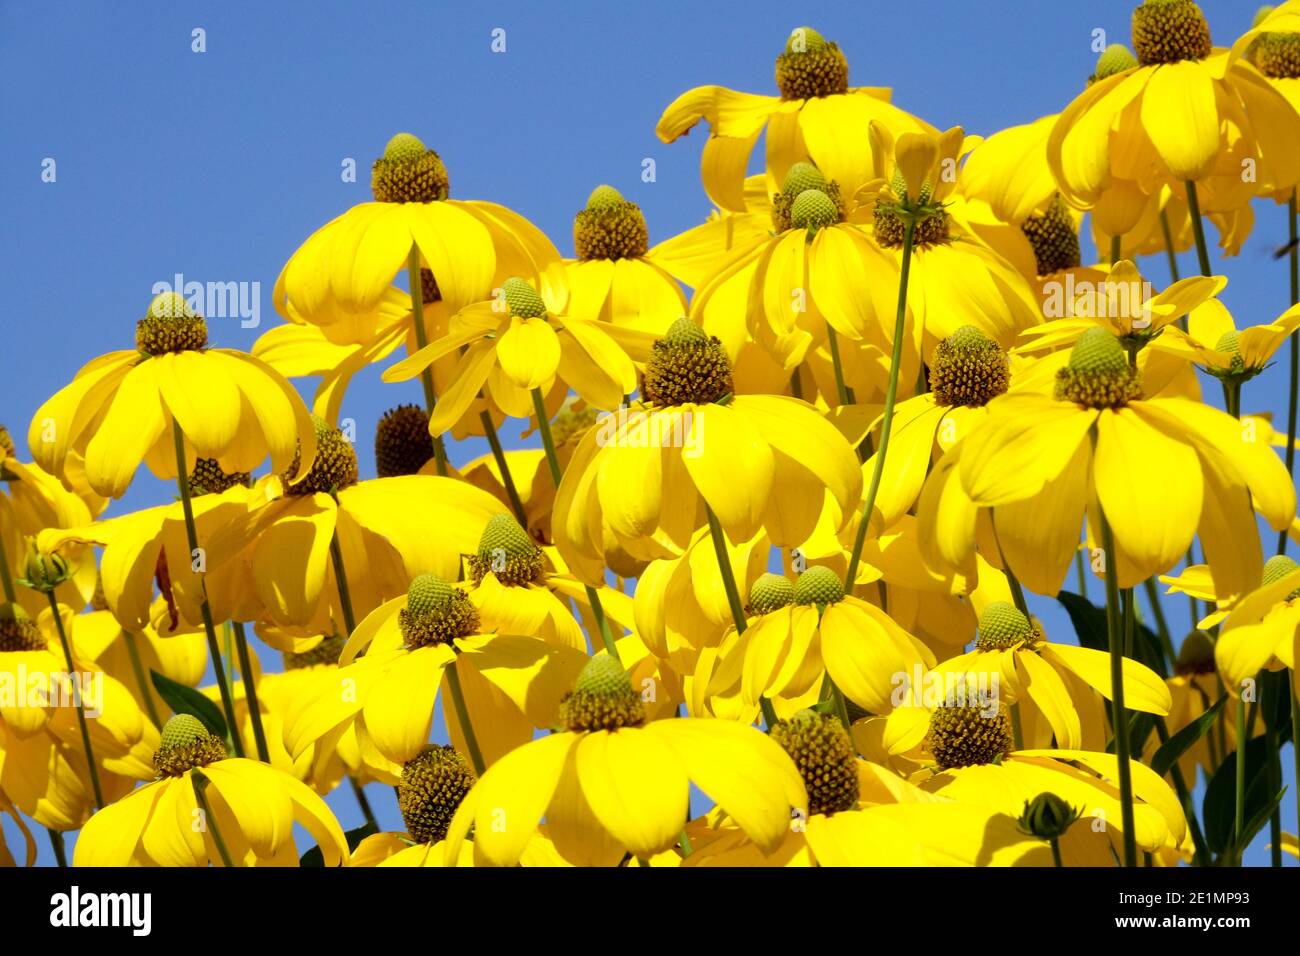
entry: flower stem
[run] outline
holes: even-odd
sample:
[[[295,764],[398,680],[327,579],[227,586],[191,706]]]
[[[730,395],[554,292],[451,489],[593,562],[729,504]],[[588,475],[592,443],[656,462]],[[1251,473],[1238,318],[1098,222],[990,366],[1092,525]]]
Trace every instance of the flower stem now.
[[[1144,583],[1144,588],[1157,625],[1157,634],[1161,644],[1162,653],[1167,658],[1167,665],[1166,674],[1171,671],[1176,661],[1176,653],[1172,645],[1171,637],[1154,578],[1148,578]]]
[[[67,868],[68,864],[65,841],[63,832],[47,828],[47,831],[57,864],[59,868]]]
[[[206,585],[201,576],[199,580],[201,592],[200,608],[216,683],[219,689],[224,717],[230,732],[231,741],[236,757],[244,757],[244,752],[233,703],[221,656],[211,609],[206,592]],[[178,484],[191,561],[199,550],[184,447],[184,435],[178,421],[173,417],[173,432]]]
[[[562,478],[561,472],[543,396],[539,387],[532,390],[533,403],[545,455],[554,486],[558,491]],[[589,585],[585,585],[586,596],[595,618],[607,653],[617,661],[619,658],[614,637],[597,591]]]
[[[481,776],[484,772],[485,765],[477,739],[472,727],[457,668],[456,661],[444,670],[449,692],[457,718],[464,736],[467,749],[476,773]]]
[[[140,690],[146,713],[152,723],[161,729],[162,723],[157,712],[153,697],[153,687],[148,683],[136,641],[136,635],[128,631],[123,631],[122,635],[128,654],[133,673]]]
[[[379,825],[363,787],[352,775],[347,776],[358,805],[368,825],[379,831]]]
[[[887,454],[897,395],[907,310],[907,292],[916,225],[915,220],[909,219],[905,227],[891,362],[881,429],[880,444],[871,480],[864,503],[844,583],[845,594],[852,594],[863,547],[882,477]]]
[[[59,606],[53,591],[47,591],[46,595],[50,605],[66,664],[67,675],[71,685],[74,705],[76,710],[81,738],[88,764],[96,809],[101,809],[105,806],[96,763],[81,695],[80,682],[74,663],[70,645],[63,622]]]
[[[266,763],[270,763],[269,750],[261,716],[261,712],[245,629],[242,622],[232,621],[239,667],[244,687],[246,702],[252,727],[259,760]]]
[[[1246,704],[1242,689],[1239,685],[1235,691],[1237,698],[1236,721],[1236,737],[1234,828],[1234,844],[1237,851],[1236,864],[1240,866],[1245,847],[1240,846],[1244,831],[1247,726],[1246,717]]]
[[[202,812],[204,825],[212,838],[224,867],[233,868],[232,858],[217,825],[216,818],[206,797],[205,791],[210,780],[197,769],[191,770],[191,782],[197,801]]]
[[[1202,866],[1210,865],[1211,855],[1207,846],[1197,817],[1194,802],[1179,764],[1176,760],[1169,770],[1187,821],[1195,849],[1193,863]],[[1155,729],[1162,745],[1171,738],[1164,718],[1156,718]]]
[[[1166,210],[1162,208],[1160,212],[1160,224],[1171,276],[1171,282],[1177,282],[1181,278],[1171,230]]]
[[[413,243],[408,254],[408,279],[412,304],[412,318],[418,350],[424,348],[428,343],[424,320],[423,285],[420,268],[420,255],[418,247]],[[431,367],[426,367],[420,374],[427,413],[432,416],[436,400]],[[432,436],[437,473],[445,477],[448,471],[445,447],[441,436]]]
[[[344,622],[349,639],[356,627],[356,621],[352,603],[340,544],[336,528],[331,538],[330,549],[331,560],[335,576]]]
[[[1059,839],[1055,837],[1051,837],[1050,843],[1055,867],[1060,868],[1064,867],[1064,865],[1059,845]]]
[[[828,323],[826,329],[829,348],[837,393],[838,404],[842,406],[853,403],[853,396],[851,391],[845,383],[842,363],[837,334]]]
[[[1288,423],[1285,456],[1286,466],[1289,474],[1294,474],[1295,442],[1297,431],[1297,392],[1300,387],[1300,330],[1290,335],[1290,369],[1288,399]],[[1288,203],[1290,284],[1291,304],[1300,303],[1300,237],[1297,230],[1297,193],[1294,188]],[[1277,555],[1285,554],[1287,542],[1287,530],[1279,532]]]
[[[1112,529],[1099,502],[1097,512],[1105,558],[1106,611],[1112,696],[1112,721],[1118,769],[1123,834],[1124,866],[1133,868],[1137,862],[1131,772],[1129,761],[1129,736],[1127,712],[1124,705],[1123,658],[1124,624],[1121,620],[1121,602],[1117,576],[1117,564]]]
[[[1076,571],[1080,597],[1087,598],[1087,576],[1086,563],[1082,547],[1076,550]]]
[[[1208,249],[1196,186],[1193,181],[1187,180],[1186,185],[1187,200],[1194,234],[1199,267],[1202,276],[1208,276],[1212,275]]]
[[[1119,235],[1114,235],[1110,237],[1110,264],[1112,267],[1117,264],[1121,256],[1122,242],[1122,237]]]
[[[492,421],[491,414],[485,409],[479,415],[489,445],[501,477],[502,483],[512,510],[521,527],[527,529],[528,523],[527,514],[508,466],[504,451]]]

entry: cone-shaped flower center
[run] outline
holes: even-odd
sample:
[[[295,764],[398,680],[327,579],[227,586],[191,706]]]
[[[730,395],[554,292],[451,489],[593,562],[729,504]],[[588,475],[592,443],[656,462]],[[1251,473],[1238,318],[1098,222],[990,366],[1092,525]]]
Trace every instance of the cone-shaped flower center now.
[[[845,597],[845,591],[839,577],[829,568],[822,566],[812,566],[802,573],[795,584],[795,603],[801,605],[814,605],[821,609],[839,602]]]
[[[793,30],[787,41],[784,52],[777,57],[775,68],[775,78],[783,100],[806,99],[846,93],[848,88],[848,63],[835,43],[827,41],[820,33],[810,27],[800,27]]]
[[[1018,646],[1032,639],[1034,635],[1034,629],[1027,617],[1012,605],[1004,602],[994,602],[986,607],[979,619],[979,632],[975,643],[978,650],[985,651],[1004,649]]]
[[[808,230],[810,239],[819,229],[834,225],[840,221],[840,210],[830,196],[818,189],[808,189],[797,195],[790,206],[790,220],[793,227]]]
[[[816,166],[807,162],[799,162],[792,165],[785,176],[781,190],[772,196],[772,218],[774,230],[779,233],[794,227],[793,210],[796,201],[804,193],[810,191],[825,195],[835,207],[835,218],[831,221],[822,201],[813,198],[805,201],[802,207],[800,228],[810,228],[814,233],[817,227],[843,221],[844,213],[838,185],[833,181],[828,181]],[[809,219],[819,220],[818,226],[810,225]]]
[[[341,431],[320,418],[312,415],[316,441],[316,454],[311,468],[306,476],[296,484],[287,484],[298,468],[300,454],[296,453],[294,459],[282,478],[286,484],[286,495],[303,496],[318,493],[332,493],[357,483],[358,477],[358,466],[355,450]]]
[[[596,424],[600,416],[600,411],[590,405],[578,410],[568,407],[563,408],[551,422],[552,437],[557,449],[569,442],[580,439],[590,427]]]
[[[481,537],[477,553],[469,558],[473,580],[477,584],[491,571],[501,584],[509,586],[524,586],[539,580],[543,573],[543,552],[511,515],[503,513],[494,516],[489,520]]]
[[[975,692],[970,692],[932,710],[930,724],[923,746],[932,755],[941,770],[992,763],[1012,750],[1012,735],[1009,715],[1005,705]]]
[[[795,585],[783,575],[772,573],[764,573],[752,584],[749,595],[749,608],[752,613],[759,615],[768,614],[794,603],[795,597]]]
[[[334,634],[325,637],[311,649],[301,652],[287,652],[283,654],[285,671],[307,668],[322,665],[337,664],[346,643],[346,638],[341,635]]]
[[[1081,815],[1081,810],[1072,807],[1056,794],[1048,792],[1040,794],[1031,801],[1026,801],[1024,810],[1019,820],[1020,829],[1024,832],[1046,840],[1056,839],[1064,835],[1069,828]]]
[[[979,407],[1007,391],[1009,380],[1009,364],[1006,355],[996,343],[975,326],[963,326],[939,344],[931,360],[929,371],[929,382],[936,403],[945,406]]]
[[[19,605],[5,605],[0,607],[0,653],[26,651],[45,650],[49,644],[35,623]]]
[[[879,246],[892,249],[901,248],[905,242],[907,218],[898,204],[882,201],[876,205],[873,222],[873,230]],[[938,205],[928,214],[915,216],[914,245],[921,249],[938,244],[946,244],[952,241],[949,214]],[[900,175],[895,175],[894,196],[906,197],[906,188]],[[918,207],[930,205],[929,187],[917,202]]]
[[[198,458],[188,480],[191,493],[195,497],[207,494],[220,494],[237,485],[248,485],[251,481],[251,475],[247,472],[226,473],[221,469],[217,460],[208,458]]]
[[[1291,79],[1300,77],[1300,34],[1271,32],[1260,35],[1252,47],[1251,57],[1258,68],[1266,77],[1278,79]]]
[[[1122,407],[1132,400],[1141,398],[1141,379],[1136,369],[1130,367],[1124,348],[1117,339],[1103,328],[1096,327],[1086,330],[1073,347],[1067,366],[1056,371],[1055,396],[1058,400],[1071,401],[1083,406],[1097,409]]]
[[[1300,568],[1294,560],[1285,555],[1278,555],[1268,559],[1264,564],[1262,586],[1267,586],[1280,580]],[[1300,588],[1287,595],[1286,600],[1290,601],[1300,597]]]
[[[136,323],[136,347],[140,352],[153,356],[176,352],[200,350],[206,347],[208,341],[206,324],[203,318],[195,313],[182,295],[170,291],[154,297],[144,317]]]
[[[385,412],[377,425],[375,440],[375,455],[377,474],[379,478],[417,474],[434,455],[433,441],[428,429],[429,418],[423,408],[412,404],[403,404]]]
[[[1124,72],[1139,65],[1137,59],[1124,44],[1115,43],[1107,46],[1098,58],[1095,71],[1089,82],[1098,82],[1116,74]]]
[[[1133,11],[1132,22],[1133,47],[1142,66],[1203,59],[1211,53],[1212,45],[1209,26],[1199,6],[1192,0],[1147,0]]]
[[[648,247],[648,232],[645,219],[638,205],[624,199],[618,191],[607,185],[601,185],[592,192],[585,208],[576,215],[574,223],[574,240],[577,257],[583,261],[634,258],[644,255]]]
[[[224,759],[228,756],[224,743],[219,737],[211,734],[203,723],[190,714],[178,714],[169,719],[162,730],[160,747],[152,759],[157,777],[180,777],[190,770]]]
[[[769,733],[793,760],[803,779],[809,798],[808,813],[828,815],[856,808],[860,794],[860,785],[852,741],[842,723],[833,716],[805,709],[798,712],[791,719],[778,721]]]
[[[643,701],[633,688],[630,678],[617,660],[603,652],[588,661],[579,675],[573,691],[565,696],[560,705],[560,717],[565,727],[572,732],[610,731],[625,727],[640,726],[645,720],[645,710]]]
[[[447,745],[430,745],[404,764],[397,790],[400,810],[408,833],[419,844],[434,844],[444,838],[457,809],[476,781],[475,773],[454,747]]]
[[[417,202],[422,203],[443,200],[448,196],[449,182],[447,172],[437,153],[426,148],[420,139],[409,133],[398,133],[388,142],[383,156],[376,160],[372,167],[372,190],[375,200],[383,202]]]
[[[1065,269],[1076,268],[1081,264],[1081,248],[1077,229],[1068,207],[1058,193],[1043,215],[1031,215],[1021,226],[1021,230],[1029,241],[1035,255],[1038,275],[1045,276]]]
[[[1224,333],[1215,344],[1215,351],[1231,357],[1231,365],[1225,369],[1210,369],[1211,373],[1222,378],[1240,377],[1244,380],[1261,370],[1254,368],[1247,368],[1240,350],[1240,332],[1234,329]]]
[[[720,341],[686,318],[680,318],[674,322],[662,339],[656,341],[645,369],[641,392],[646,401],[661,406],[714,403],[732,393],[734,388],[730,362]]]
[[[1175,673],[1184,676],[1214,673],[1216,669],[1214,643],[1208,635],[1196,629],[1187,635],[1179,649],[1175,663]]]
[[[464,591],[427,572],[414,578],[409,586],[406,607],[399,611],[398,620],[405,647],[411,649],[438,644],[451,644],[457,638],[476,633],[479,626],[479,618],[477,610]]]
[[[521,318],[544,318],[547,314],[547,309],[544,301],[539,293],[522,278],[512,277],[505,280],[501,286],[509,314]]]

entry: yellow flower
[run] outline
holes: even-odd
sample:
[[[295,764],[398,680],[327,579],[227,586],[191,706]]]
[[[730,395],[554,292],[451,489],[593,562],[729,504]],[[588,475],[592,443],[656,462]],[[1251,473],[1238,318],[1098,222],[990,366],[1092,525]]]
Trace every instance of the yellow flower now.
[[[565,264],[570,295],[567,311],[569,317],[591,321],[600,320],[661,336],[671,323],[687,311],[687,302],[675,277],[656,260],[656,250],[648,249],[648,234],[645,219],[638,205],[624,199],[618,191],[607,185],[598,186],[591,194],[586,205],[574,218],[574,239],[577,258]]]
[[[870,177],[870,147],[865,135],[870,123],[881,122],[898,132],[932,130],[928,125],[890,104],[891,90],[848,87],[848,64],[838,46],[808,26],[794,29],[775,65],[779,96],[741,93],[719,86],[704,86],[687,91],[666,108],[655,129],[660,139],[668,144],[685,134],[704,118],[711,128],[701,159],[702,182],[710,198],[725,211],[745,212],[744,184],[749,157],[760,134],[766,132],[768,195],[778,190],[791,164],[809,157],[850,195]]]
[[[1049,140],[1048,158],[1063,195],[1074,205],[1095,210],[1107,235],[1122,235],[1138,223],[1151,198],[1166,186],[1182,197],[1188,182],[1196,183],[1202,213],[1230,211],[1241,206],[1256,194],[1289,190],[1300,177],[1300,118],[1293,107],[1250,65],[1212,47],[1209,28],[1198,6],[1191,0],[1147,0],[1133,12],[1133,38],[1138,62],[1098,79],[1062,112]]]
[[[1270,448],[1221,411],[1183,399],[1143,399],[1140,374],[1130,367],[1119,341],[1102,328],[1084,331],[1058,375],[1055,399],[1030,393],[1001,396],[989,404],[989,422],[943,457],[928,480],[919,505],[923,535],[922,550],[935,567],[966,567],[973,551],[981,508],[1011,569],[1028,588],[1055,595],[1076,552],[1084,513],[1095,539],[1100,506],[1114,533],[1114,567],[1120,587],[1131,587],[1178,564],[1198,533],[1221,594],[1243,593],[1259,579],[1262,561],[1250,498],[1275,529],[1287,528],[1294,514],[1295,493],[1284,466]]]
[[[73,381],[37,409],[27,439],[38,464],[53,475],[64,476],[71,452],[84,457],[86,479],[95,493],[114,498],[123,496],[142,460],[158,478],[175,479],[177,466],[172,422],[184,433],[186,466],[192,467],[196,459],[213,458],[226,473],[251,472],[270,457],[273,470],[283,472],[294,462],[301,439],[296,478],[310,467],[315,450],[308,412],[294,389],[281,375],[259,360],[236,350],[208,348],[207,325],[177,293],[156,296],[144,318],[137,323],[136,349],[110,352],[83,366]]]
[[[1215,298],[1192,310],[1188,322],[1188,333],[1199,348],[1198,356],[1210,374],[1225,380],[1240,384],[1256,376],[1268,366],[1273,356],[1300,325],[1300,306],[1294,306],[1270,323],[1238,329],[1226,307]]]
[[[76,843],[74,866],[191,866],[222,865],[227,853],[230,865],[298,866],[299,855],[292,836],[295,822],[315,837],[327,866],[338,866],[348,855],[347,843],[336,819],[319,796],[288,774],[252,760],[227,757],[224,744],[191,715],[178,715],[169,719],[153,762],[159,778],[96,813],[85,825]],[[201,788],[207,807],[201,807],[195,791]],[[201,818],[207,822],[204,827],[193,827],[192,822]]]
[[[454,862],[467,833],[473,826],[475,862],[509,866],[517,862],[545,815],[548,835],[561,855],[576,865],[615,865],[626,852],[645,859],[677,843],[687,816],[691,783],[720,805],[761,849],[770,853],[782,842],[790,826],[791,811],[807,807],[807,794],[796,768],[778,744],[755,729],[726,721],[690,718],[647,721],[642,700],[618,662],[603,653],[589,660],[560,709],[565,729],[530,742],[504,756],[483,775],[458,808],[448,832],[444,859]]]
[[[809,567],[793,585],[787,578],[772,573],[759,578],[750,592],[749,606],[756,616],[742,634],[723,643],[705,695],[732,698],[739,684],[740,720],[751,720],[763,697],[770,698],[779,717],[816,703],[825,674],[846,697],[870,713],[888,713],[893,707],[898,675],[934,667],[934,654],[879,608],[845,592],[839,578],[828,567]]]
[[[1295,679],[1297,635],[1300,631],[1300,569],[1290,557],[1276,556],[1266,564],[1261,586],[1244,597],[1228,614],[1222,622],[1215,646],[1215,659],[1219,672],[1230,692],[1265,668],[1274,669],[1284,666],[1291,669],[1296,690],[1300,694],[1300,681]]]
[[[1248,61],[1260,72],[1270,85],[1300,112],[1300,60],[1297,56],[1297,45],[1300,41],[1300,6],[1292,0],[1273,8],[1261,8],[1251,29],[1234,42],[1229,52],[1229,63],[1236,63],[1240,58]],[[1277,202],[1285,202],[1289,197],[1289,190],[1284,188],[1272,196]]]
[[[440,398],[430,418],[430,433],[439,435],[453,427],[471,407],[485,386],[496,406],[509,416],[527,418],[534,414],[533,391],[551,392],[561,382],[573,388],[588,403],[600,409],[615,409],[636,386],[636,371],[627,349],[644,354],[653,338],[614,324],[567,316],[519,277],[506,279],[498,297],[463,309],[452,318],[450,333],[387,370],[382,377],[388,382],[404,381],[416,376],[439,359],[464,349],[452,377],[452,384]]]
[[[732,542],[748,541],[763,527],[776,546],[792,546],[807,537],[818,518],[826,491],[835,501],[845,521],[861,490],[861,473],[851,448],[835,427],[804,402],[779,395],[734,395],[730,365],[720,343],[683,318],[657,343],[645,373],[641,404],[620,411],[584,437],[567,469],[555,500],[553,530],[557,547],[572,572],[587,583],[598,583],[611,541],[628,554],[641,560],[681,555],[706,517],[701,503],[711,510]]]
[[[521,274],[553,286],[562,297],[563,277],[559,253],[541,231],[515,212],[490,202],[449,200],[447,172],[439,156],[409,132],[394,135],[371,171],[375,202],[360,203],[316,231],[289,259],[277,280],[272,298],[278,311],[291,321],[328,326],[377,309],[388,295],[394,276],[406,267],[413,247],[429,273],[435,294],[451,312],[488,297],[494,285],[509,275]]]

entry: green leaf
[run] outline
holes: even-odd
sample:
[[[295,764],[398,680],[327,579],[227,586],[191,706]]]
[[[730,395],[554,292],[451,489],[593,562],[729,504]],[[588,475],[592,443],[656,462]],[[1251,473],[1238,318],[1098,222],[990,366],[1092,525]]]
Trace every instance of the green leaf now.
[[[1070,617],[1081,646],[1104,652],[1109,652],[1109,642],[1106,611],[1074,593],[1063,591],[1056,597]],[[1151,629],[1135,620],[1133,658],[1150,667],[1158,673],[1163,673],[1165,665],[1159,639]]]
[[[345,832],[345,838],[350,852],[355,850],[362,840],[378,832],[377,826],[368,822],[362,826]],[[300,867],[324,868],[323,854],[319,846],[314,846],[303,854],[300,860]]]
[[[1202,812],[1206,842],[1212,853],[1221,854],[1232,850],[1236,795],[1236,770],[1238,751],[1234,750],[1226,755],[1207,785],[1202,805]],[[1244,819],[1252,819],[1271,801],[1272,789],[1268,783],[1269,765],[1268,742],[1262,735],[1250,740],[1244,749],[1246,766],[1246,793]]]
[[[159,695],[171,708],[174,714],[189,714],[200,720],[211,733],[224,739],[229,738],[229,731],[219,706],[196,689],[177,682],[156,671],[150,670],[151,680]]]
[[[1251,816],[1244,823],[1242,839],[1234,843],[1230,851],[1233,859],[1237,859],[1244,850],[1252,841],[1280,804],[1287,790],[1285,786],[1270,798]]]
[[[1188,750],[1210,730],[1228,698],[1226,693],[1199,717],[1185,726],[1167,740],[1154,754],[1151,761],[1151,769],[1163,777]]]
[[[1265,670],[1260,673],[1257,685],[1259,691],[1260,712],[1267,728],[1284,733],[1291,729],[1291,687],[1288,670],[1270,671]]]

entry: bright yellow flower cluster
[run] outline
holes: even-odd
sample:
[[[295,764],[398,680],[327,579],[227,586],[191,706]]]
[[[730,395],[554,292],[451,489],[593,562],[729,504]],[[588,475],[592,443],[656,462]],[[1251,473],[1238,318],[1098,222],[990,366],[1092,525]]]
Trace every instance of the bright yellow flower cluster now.
[[[1145,0],[1132,14],[1132,49],[1108,47],[1061,112],[983,137],[937,128],[893,105],[889,89],[852,87],[847,52],[809,26],[795,28],[775,61],[776,96],[701,86],[669,104],[655,130],[667,144],[705,121],[702,186],[718,208],[706,221],[653,247],[642,208],[600,184],[573,217],[573,260],[525,218],[496,203],[454,198],[452,170],[414,134],[396,134],[372,165],[372,196],[315,231],[284,264],[273,299],[285,321],[247,353],[209,347],[205,318],[177,294],[155,297],[136,324],[134,346],[94,359],[37,411],[27,435],[32,463],[0,432],[0,811],[76,838],[75,865],[299,865],[298,823],[328,866],[1232,865],[1273,816],[1276,850],[1293,849],[1275,793],[1282,744],[1297,728],[1300,569],[1284,552],[1295,518],[1295,359],[1288,429],[1242,412],[1243,390],[1300,326],[1300,307],[1241,329],[1218,298],[1228,280],[1211,272],[1203,219],[1215,223],[1230,254],[1247,238],[1257,197],[1295,203],[1300,159],[1300,0],[1291,0],[1223,50],[1194,0]],[[366,478],[339,412],[352,376],[378,362],[386,383],[420,379],[424,403],[394,407],[376,424],[376,478]],[[177,485],[178,500],[102,520],[143,465]],[[1196,245],[1202,273],[1155,291],[1134,260]],[[1190,597],[1197,630],[1176,643],[1161,609],[1156,582]],[[369,823],[346,835],[323,798],[348,780]],[[1026,596],[1063,603],[1077,635],[1047,634]],[[370,804],[393,787],[402,827],[381,831]],[[506,419],[524,419],[536,439],[507,451],[497,436]],[[465,461],[454,442],[482,435],[492,454]],[[1093,263],[1080,237],[1084,217],[1107,255]],[[1216,790],[1235,799],[1193,802],[1198,773]],[[288,379],[320,379],[309,407]],[[763,173],[746,175],[758,137],[765,136]],[[1268,560],[1259,519],[1283,536]],[[1138,594],[1152,602],[1154,630],[1137,620]],[[1217,379],[1226,411],[1201,399]]]

